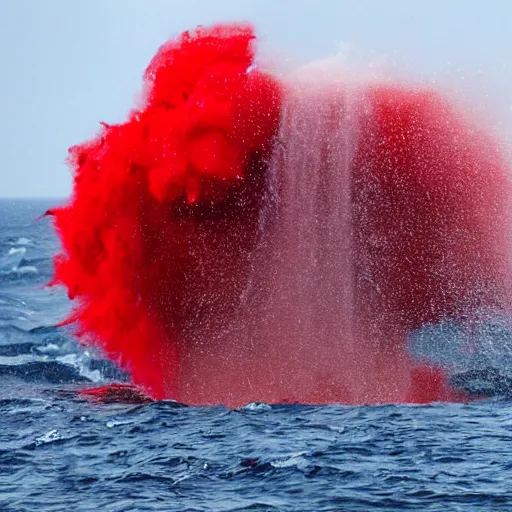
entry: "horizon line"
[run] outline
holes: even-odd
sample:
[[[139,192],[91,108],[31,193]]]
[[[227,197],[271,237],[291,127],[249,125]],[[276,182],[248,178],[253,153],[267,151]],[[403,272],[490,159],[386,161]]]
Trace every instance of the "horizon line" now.
[[[0,196],[0,201],[11,200],[59,200],[68,199],[69,196],[15,196]]]

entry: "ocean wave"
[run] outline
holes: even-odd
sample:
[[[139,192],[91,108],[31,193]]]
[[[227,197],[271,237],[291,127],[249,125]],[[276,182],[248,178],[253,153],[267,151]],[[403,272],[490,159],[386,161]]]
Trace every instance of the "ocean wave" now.
[[[0,268],[0,282],[7,282],[27,279],[35,276],[39,276],[39,270],[36,266],[30,265],[16,266],[16,265],[9,268]]]
[[[65,330],[54,326],[40,326],[26,330],[14,324],[0,325],[0,346],[4,345],[26,343],[34,343],[40,346],[51,342],[56,343],[60,346],[69,341],[69,335]]]
[[[21,379],[27,382],[45,382],[53,384],[67,384],[85,382],[90,382],[90,380],[79,372],[76,367],[53,360],[55,361],[36,361],[24,362],[20,364],[0,364],[0,377],[13,377]]]
[[[26,248],[22,247],[12,247],[6,251],[3,256],[0,257],[0,273],[8,273],[15,269],[20,265],[23,258],[26,253]]]
[[[41,251],[30,247],[34,244],[28,239],[21,238],[16,240],[16,243],[7,241],[7,245],[0,244],[0,278],[9,280],[10,279],[25,278],[42,273],[49,279],[53,272],[53,253],[46,250],[44,244]],[[22,244],[18,244],[21,240]]]
[[[13,357],[26,354],[31,354],[37,346],[33,343],[25,342],[24,343],[10,344],[6,345],[0,344],[0,357]]]
[[[128,381],[128,375],[113,362],[103,359],[100,354],[93,350],[85,350],[80,346],[76,342],[65,329],[52,326],[40,326],[27,330],[14,325],[0,326],[0,376],[13,376],[31,382],[67,383],[78,382],[102,383],[115,381],[120,382]]]

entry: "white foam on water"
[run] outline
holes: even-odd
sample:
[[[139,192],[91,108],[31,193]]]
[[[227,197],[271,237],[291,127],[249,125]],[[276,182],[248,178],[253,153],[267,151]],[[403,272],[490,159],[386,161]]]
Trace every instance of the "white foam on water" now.
[[[16,241],[15,245],[20,245],[24,246],[28,245],[32,245],[33,243],[31,239],[25,237],[21,237]]]
[[[34,274],[38,273],[38,268],[35,266],[30,265],[26,265],[26,266],[17,267],[13,267],[11,270],[12,273],[21,274]]]
[[[100,371],[101,370],[90,370],[88,366],[90,359],[83,353],[71,353],[65,355],[56,357],[55,359],[60,362],[67,365],[72,366],[77,369],[80,374],[84,377],[95,383],[98,383],[104,381],[104,379]]]
[[[17,254],[24,255],[26,252],[26,248],[24,247],[14,247],[10,248],[7,254],[10,256],[13,255]]]

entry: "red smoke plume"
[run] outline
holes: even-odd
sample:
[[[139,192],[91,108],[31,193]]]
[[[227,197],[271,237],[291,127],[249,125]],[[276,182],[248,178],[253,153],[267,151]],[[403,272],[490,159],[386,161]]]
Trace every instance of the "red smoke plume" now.
[[[208,325],[218,335],[239,306],[238,299],[251,277],[252,259],[261,231],[261,213],[271,200],[268,182],[273,151],[283,141],[277,138],[288,86],[255,66],[255,36],[250,25],[216,26],[187,32],[162,46],[144,74],[144,104],[131,112],[125,124],[105,125],[93,140],[71,148],[69,162],[74,171],[74,194],[65,206],[51,211],[62,242],[62,253],[55,258],[55,282],[66,286],[76,305],[68,321],[76,324],[82,342],[98,345],[155,398],[172,398],[197,403],[221,402],[234,405],[254,400],[293,400],[294,396],[282,396],[280,386],[266,377],[264,364],[246,369],[258,383],[253,387],[225,380],[225,393],[196,396],[182,368],[197,327]],[[506,168],[491,138],[479,135],[445,102],[430,91],[371,86],[366,92],[371,111],[358,126],[352,178],[355,313],[361,337],[383,339],[387,334],[373,330],[391,326],[388,341],[375,346],[376,352],[395,353],[392,344],[401,343],[395,357],[403,358],[406,331],[448,316],[463,316],[469,308],[502,304],[507,270],[503,251],[505,229],[500,217],[505,208]],[[392,382],[389,389],[404,386],[381,399],[420,401],[451,398],[440,372],[417,369],[410,382]],[[298,399],[311,402],[358,401],[319,378],[318,387]],[[210,343],[223,344],[203,337],[194,342],[208,358]],[[292,371],[301,372],[309,362],[300,360]],[[367,401],[380,401],[366,391]],[[382,376],[373,385],[382,386]]]

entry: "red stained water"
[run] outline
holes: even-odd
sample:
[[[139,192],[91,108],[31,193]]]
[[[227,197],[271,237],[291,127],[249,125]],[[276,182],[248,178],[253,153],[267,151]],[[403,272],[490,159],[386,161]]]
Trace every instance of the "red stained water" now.
[[[52,212],[64,248],[55,261],[55,283],[65,284],[76,305],[72,317],[82,342],[96,344],[131,373],[134,381],[156,398],[171,398],[189,403],[238,405],[252,401],[324,403],[371,403],[457,399],[439,369],[415,368],[405,349],[408,331],[446,317],[465,319],[483,309],[508,307],[508,169],[494,140],[471,124],[460,112],[431,90],[395,85],[360,84],[349,88],[339,83],[275,78],[254,67],[255,40],[251,26],[234,25],[202,28],[164,44],[148,67],[144,81],[144,102],[122,125],[105,126],[94,140],[71,148],[69,161],[75,172],[74,192],[68,204]]]
[[[152,402],[152,398],[147,395],[140,389],[132,385],[115,384],[94,388],[84,389],[77,394],[95,403],[121,403],[142,404]]]

